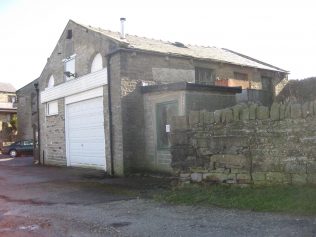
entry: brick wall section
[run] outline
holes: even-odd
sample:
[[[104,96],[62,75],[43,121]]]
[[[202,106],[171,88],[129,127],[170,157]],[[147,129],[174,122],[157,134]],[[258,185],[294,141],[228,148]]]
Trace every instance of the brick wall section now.
[[[46,121],[45,120],[46,128],[46,136],[45,151],[44,160],[45,164],[49,164],[60,165],[65,166],[67,163],[65,158],[66,156],[65,132],[65,110],[64,105],[65,107],[64,99],[58,99],[58,115],[47,116],[45,117]]]
[[[233,107],[211,113],[205,112],[192,111],[189,116],[175,117],[172,134],[172,167],[180,176],[182,180],[204,181],[209,182],[242,183],[268,184],[275,183],[304,184],[308,183],[316,184],[316,151],[315,147],[316,141],[316,101],[300,104],[292,104],[282,105],[274,103],[271,108],[254,105],[237,105]]]

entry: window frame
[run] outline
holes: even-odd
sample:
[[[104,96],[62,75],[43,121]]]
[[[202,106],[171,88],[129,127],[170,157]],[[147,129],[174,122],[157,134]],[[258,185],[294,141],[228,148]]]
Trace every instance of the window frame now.
[[[57,100],[55,101],[51,101],[46,103],[46,116],[49,116],[58,115],[58,102]],[[56,106],[54,111],[53,109],[53,112],[51,112],[49,111],[53,108],[49,108],[52,106],[54,105]]]
[[[195,67],[195,82],[196,84],[207,85],[215,85],[215,77],[216,79],[215,73],[215,69],[203,67]],[[208,72],[210,75],[210,80],[208,80],[207,75]],[[201,76],[202,72],[205,75]]]

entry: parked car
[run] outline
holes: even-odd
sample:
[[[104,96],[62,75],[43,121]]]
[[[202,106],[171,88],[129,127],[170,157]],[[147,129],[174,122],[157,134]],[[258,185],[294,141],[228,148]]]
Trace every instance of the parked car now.
[[[12,157],[15,157],[19,155],[32,155],[33,153],[33,140],[19,140],[21,141],[17,141],[12,144],[11,145],[2,147],[1,152],[2,150],[2,154],[8,154]]]

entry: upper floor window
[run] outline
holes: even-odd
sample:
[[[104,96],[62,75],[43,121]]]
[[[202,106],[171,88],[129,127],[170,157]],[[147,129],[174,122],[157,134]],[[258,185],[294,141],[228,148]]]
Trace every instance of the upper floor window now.
[[[201,68],[197,67],[195,69],[195,83],[209,85],[213,85],[215,81],[215,75],[214,70],[205,68]]]
[[[103,68],[103,64],[102,57],[100,53],[98,53],[94,58],[91,64],[91,73],[97,71],[101,70]]]
[[[15,103],[16,101],[16,96],[12,95],[9,95],[8,98],[8,102],[11,103]]]
[[[236,72],[234,72],[234,79],[239,80],[243,80],[248,81],[248,74],[244,73]]]
[[[64,64],[64,71],[65,79],[68,80],[72,79],[76,77],[75,66],[75,57],[76,55],[75,54],[63,60]]]
[[[47,88],[50,88],[54,87],[55,81],[54,77],[55,76],[51,75],[48,81]]]

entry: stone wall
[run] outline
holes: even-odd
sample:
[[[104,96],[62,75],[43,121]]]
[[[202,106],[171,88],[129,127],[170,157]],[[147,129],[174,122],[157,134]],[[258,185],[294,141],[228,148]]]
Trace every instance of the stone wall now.
[[[180,176],[181,180],[187,180],[213,182],[236,183],[241,184],[247,183],[263,184],[272,183],[297,184],[316,183],[316,101],[302,104],[280,104],[274,103],[270,108],[253,104],[248,105],[244,104],[225,109],[212,112],[199,111],[191,111],[189,116],[174,117],[173,130],[171,134],[172,146],[172,167]]]
[[[35,86],[33,85],[39,81],[36,79],[30,83],[16,91],[17,97],[17,102],[18,106],[17,106],[18,128],[18,133],[17,135],[19,139],[33,139],[33,125],[37,125],[37,100]]]

